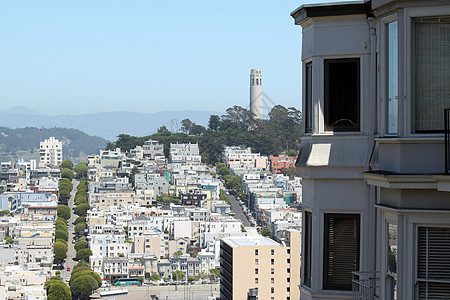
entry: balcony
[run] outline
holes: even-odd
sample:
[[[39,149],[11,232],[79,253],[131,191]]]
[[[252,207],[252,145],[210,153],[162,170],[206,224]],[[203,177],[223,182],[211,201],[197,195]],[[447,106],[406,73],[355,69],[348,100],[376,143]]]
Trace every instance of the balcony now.
[[[379,272],[375,271],[353,271],[352,274],[352,284],[353,300],[371,300],[380,299],[380,297],[376,294],[379,287]]]

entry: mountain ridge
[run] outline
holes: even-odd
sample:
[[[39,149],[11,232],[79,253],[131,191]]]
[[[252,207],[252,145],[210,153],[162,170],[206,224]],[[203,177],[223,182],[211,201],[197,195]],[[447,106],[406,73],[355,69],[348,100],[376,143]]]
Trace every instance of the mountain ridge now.
[[[108,140],[114,140],[120,134],[127,134],[139,136],[149,135],[156,132],[159,127],[165,126],[170,130],[179,131],[181,127],[181,120],[188,119],[195,123],[203,126],[207,126],[210,114],[222,115],[222,112],[189,110],[179,111],[163,111],[152,113],[122,111],[100,112],[77,115],[66,114],[53,116],[42,114],[26,114],[27,111],[33,111],[25,107],[15,107],[0,111],[0,126],[12,128],[22,128],[27,127],[48,128],[57,127],[78,129],[90,135],[102,137]],[[24,108],[22,112],[17,108]]]

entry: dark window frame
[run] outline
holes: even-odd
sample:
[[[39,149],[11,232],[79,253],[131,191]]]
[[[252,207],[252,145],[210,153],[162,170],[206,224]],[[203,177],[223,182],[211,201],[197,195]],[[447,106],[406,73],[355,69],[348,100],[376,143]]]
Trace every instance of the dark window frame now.
[[[324,216],[324,245],[323,268],[323,290],[352,290],[351,272],[347,276],[349,281],[337,283],[332,281],[333,275],[331,273],[342,271],[342,268],[340,268],[343,264],[348,265],[354,264],[355,268],[351,271],[358,271],[360,267],[361,224],[361,218],[360,214],[342,214],[326,213]],[[357,239],[354,251],[356,261],[349,260],[345,262],[341,259],[335,257],[331,257],[333,250],[331,244],[338,246],[334,248],[334,252],[344,251],[343,246],[349,248],[348,241],[338,239],[335,241],[330,241],[330,235],[340,229],[341,231],[341,235],[348,236],[350,233],[343,230],[347,230],[352,231],[357,234]],[[357,223],[352,227],[346,228],[341,224],[341,228],[334,227],[332,231],[330,227],[333,224],[340,226],[336,222],[332,222],[332,218],[337,221],[347,219]],[[338,231],[334,237],[339,237],[339,232]],[[346,254],[348,254],[351,249],[346,249]],[[342,273],[336,276],[343,276]],[[340,244],[336,243],[344,242]]]
[[[311,287],[311,264],[312,266],[311,258],[311,254],[312,246],[311,248],[312,238],[312,212],[306,211],[305,212],[305,222],[304,227],[305,229],[304,234],[305,232],[304,249],[304,257],[303,280],[303,284],[308,287]]]
[[[361,130],[361,111],[360,113],[361,105],[361,82],[360,57],[355,58],[329,59],[324,60],[324,127],[326,131],[343,132],[357,132]],[[341,118],[331,124],[331,118],[344,113],[344,111],[348,111],[348,108],[343,108],[344,106],[348,107],[347,103],[343,103],[339,104],[336,99],[333,99],[331,93],[331,82],[330,66],[341,64],[356,64],[356,80],[354,89],[356,90],[355,106],[356,119],[352,121],[347,122],[347,124],[353,123],[355,125],[340,125],[336,124],[340,120],[345,121],[350,119],[346,118]],[[342,79],[346,76],[338,76],[337,79]],[[337,112],[338,108],[340,108],[341,112]],[[339,90],[341,95],[343,90]],[[338,86],[342,86],[342,84]]]

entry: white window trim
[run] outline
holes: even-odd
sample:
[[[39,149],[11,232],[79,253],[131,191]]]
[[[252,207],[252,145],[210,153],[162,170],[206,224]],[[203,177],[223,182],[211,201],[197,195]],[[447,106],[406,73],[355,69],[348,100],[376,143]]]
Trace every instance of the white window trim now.
[[[386,39],[387,33],[387,25],[392,22],[398,21],[398,16],[396,13],[382,18],[378,30],[380,33],[378,37],[380,44],[380,59],[379,66],[381,71],[379,75],[379,91],[380,89],[378,104],[378,109],[380,117],[378,121],[379,122],[378,127],[382,136],[399,136],[400,134],[399,129],[400,115],[401,111],[398,108],[397,134],[387,134],[386,126],[387,120],[386,96],[387,92],[387,87],[386,83],[387,79],[387,43]],[[400,87],[400,81],[398,81],[398,87]],[[399,104],[400,102],[400,94],[399,96]],[[399,29],[398,31],[398,37],[399,35]],[[399,57],[399,63],[400,61],[400,55]]]
[[[413,39],[412,35],[413,33],[413,18],[420,17],[428,17],[450,15],[450,6],[434,6],[430,7],[422,7],[404,8],[404,16],[403,20],[399,20],[399,29],[402,25],[404,27],[403,33],[399,30],[399,40],[402,33],[404,44],[399,46],[399,53],[402,46],[403,58],[403,71],[404,77],[401,82],[399,79],[399,87],[402,82],[403,84],[403,89],[399,89],[399,101],[401,100],[405,102],[403,107],[404,131],[403,129],[404,136],[423,137],[437,136],[442,137],[443,133],[419,134],[413,132],[412,122],[413,118],[412,114],[413,110],[414,94],[413,90],[414,86],[413,82],[414,78],[413,69],[413,59],[412,55]],[[403,90],[402,98],[400,98],[400,91]],[[400,57],[399,59],[399,65],[400,63]]]
[[[324,57],[313,57],[313,68],[312,73],[318,75],[312,77],[318,79],[318,82],[313,81],[312,93],[313,103],[313,115],[317,115],[319,117],[313,119],[313,127],[312,134],[317,133],[321,135],[362,135],[364,131],[365,118],[364,113],[364,94],[366,90],[364,87],[363,82],[368,82],[369,78],[365,79],[366,75],[364,72],[365,60],[366,55],[358,54],[347,54],[343,55],[331,55]],[[353,58],[358,58],[360,67],[360,120],[360,127],[358,131],[344,131],[340,132],[328,131],[325,130],[325,125],[324,110],[325,106],[324,101],[324,71],[325,66],[324,64],[325,60],[334,59],[351,59]]]

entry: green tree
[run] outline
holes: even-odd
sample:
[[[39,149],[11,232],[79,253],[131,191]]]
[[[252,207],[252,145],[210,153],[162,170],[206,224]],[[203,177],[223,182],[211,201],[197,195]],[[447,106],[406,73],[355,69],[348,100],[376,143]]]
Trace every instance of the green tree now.
[[[225,167],[221,167],[218,171],[218,174],[222,176],[229,175],[230,173],[230,172],[228,168],[224,166]]]
[[[271,229],[266,227],[262,229],[261,230],[261,235],[266,237],[270,237],[271,235]]]
[[[210,115],[209,121],[208,124],[208,128],[213,131],[215,131],[219,129],[220,125],[220,117],[217,115]]]
[[[72,295],[70,289],[64,282],[60,281],[59,282],[55,282],[50,285],[48,289],[47,298],[49,300],[70,300],[72,299]]]
[[[67,247],[67,241],[64,240],[59,238],[60,239],[56,239],[55,242],[60,242],[66,245]]]
[[[137,166],[134,166],[131,171],[129,175],[129,181],[134,187],[135,179],[135,175],[138,174],[139,174],[139,170]]]
[[[102,280],[100,276],[98,274],[88,267],[84,265],[82,267],[78,267],[76,272],[72,272],[72,274],[69,284],[71,284],[76,278],[87,275],[93,277],[96,282],[95,286],[94,284],[94,289],[96,289],[102,285]]]
[[[69,160],[65,160],[61,163],[60,167],[63,168],[73,169],[73,163]]]
[[[150,280],[153,281],[159,281],[160,280],[160,276],[157,274],[153,274],[150,276]]]
[[[86,223],[80,223],[76,225],[75,225],[74,229],[77,234],[81,234],[80,233],[84,232],[84,230],[85,230],[87,226],[86,227]]]
[[[219,278],[220,278],[220,270],[215,268],[209,270],[210,273],[214,279]]]
[[[79,249],[83,249],[88,247],[88,243],[85,241],[80,241],[76,243],[75,243],[74,247],[76,251],[81,250]]]
[[[89,297],[97,284],[95,279],[92,276],[88,275],[84,275],[78,277],[72,281],[71,280],[70,288],[72,295],[76,299],[89,299]]]
[[[194,280],[197,279],[193,276],[188,276],[187,280],[190,282],[196,281]]]
[[[294,177],[298,175],[298,172],[296,167],[295,166],[291,166],[288,168],[284,168],[282,171],[282,172],[285,176],[289,176],[289,177],[291,180],[295,178]]]
[[[188,119],[185,119],[181,121],[181,130],[186,134],[190,134],[191,129],[194,123]]]
[[[63,225],[60,223],[56,224],[55,225],[55,230],[62,230],[67,231],[67,225]]]
[[[177,270],[173,272],[172,273],[172,279],[176,280],[177,281],[181,281],[179,280],[183,281],[185,277],[184,271],[183,273],[181,270]]]
[[[68,239],[68,232],[63,230],[56,230],[55,233],[55,239],[62,239],[66,241],[67,243]]]
[[[69,190],[65,188],[61,189],[59,191],[59,197],[62,199],[66,199],[70,198],[70,190]]]
[[[55,226],[58,225],[60,225],[64,227],[65,228],[67,228],[67,221],[64,219],[60,217],[58,217],[55,222]]]
[[[74,222],[74,225],[76,225],[80,223],[85,223],[86,221],[86,217],[77,217]]]
[[[75,207],[74,211],[77,215],[82,217],[86,217],[86,213],[88,209],[89,211],[90,206],[87,203],[83,203]]]
[[[90,249],[86,248],[82,249],[79,249],[76,253],[76,258],[80,260],[83,260],[87,262],[89,261],[89,257],[92,255],[92,251]]]
[[[74,204],[78,206],[78,205],[83,204],[83,203],[88,204],[88,202],[87,198],[83,196],[84,197],[79,197],[75,200]]]
[[[142,276],[138,276],[137,278],[142,286],[142,283],[143,285],[144,279]]]
[[[79,179],[86,177],[87,177],[87,173],[88,169],[87,163],[80,163],[75,166],[74,170],[76,174],[76,178]]]
[[[60,262],[65,259],[67,258],[67,252],[68,248],[67,244],[65,244],[61,242],[55,242],[53,246],[54,254],[54,260]]]
[[[66,220],[66,221],[70,219],[70,214],[71,216],[70,209],[67,205],[59,205],[57,208],[57,216],[62,218]]]
[[[178,250],[174,252],[173,255],[173,256],[178,257],[184,254],[183,253],[181,250]]]
[[[71,169],[66,168],[62,168],[61,175],[62,178],[66,178],[70,180],[73,180],[74,176],[74,171]]]
[[[166,126],[160,126],[162,127],[158,128],[157,132],[160,133],[169,133],[169,131]]]

